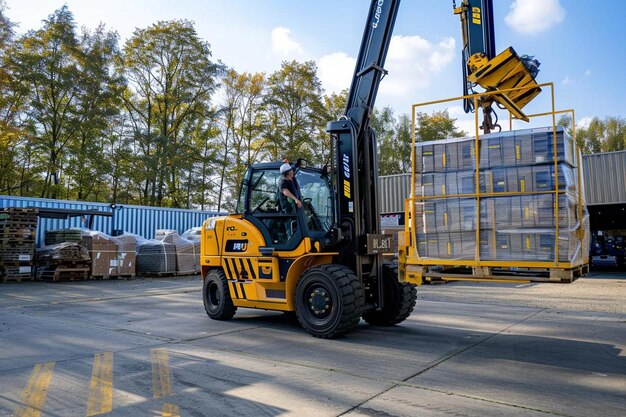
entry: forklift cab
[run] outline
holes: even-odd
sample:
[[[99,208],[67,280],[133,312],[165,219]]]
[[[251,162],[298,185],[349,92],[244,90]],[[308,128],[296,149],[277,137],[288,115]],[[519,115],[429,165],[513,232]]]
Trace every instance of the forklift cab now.
[[[296,249],[305,237],[309,237],[314,241],[323,241],[333,227],[335,220],[335,211],[329,178],[321,169],[303,168],[296,169],[295,176],[300,188],[302,207],[298,209],[288,212],[280,208],[278,199],[282,177],[279,171],[281,163],[264,163],[248,167],[243,181],[237,206],[237,213],[243,213],[243,218],[253,224],[263,235],[266,247],[271,247],[275,250],[287,251]]]

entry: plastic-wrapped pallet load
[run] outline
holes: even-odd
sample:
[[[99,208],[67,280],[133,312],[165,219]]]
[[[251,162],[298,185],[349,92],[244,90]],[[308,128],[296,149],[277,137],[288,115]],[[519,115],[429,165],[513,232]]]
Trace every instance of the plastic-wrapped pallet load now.
[[[442,141],[416,143],[417,160],[415,224],[418,253],[422,259],[500,261],[526,261],[549,262],[554,261],[558,249],[558,262],[580,263],[588,258],[589,221],[579,185],[576,148],[571,138],[560,125],[556,130],[556,154],[554,150],[554,131],[552,127],[484,135],[480,139],[478,157],[479,169],[476,173],[476,138],[455,138]]]
[[[171,230],[161,229],[156,231],[156,240],[157,240],[175,245],[176,251],[176,272],[180,274],[196,274],[199,270],[199,262],[196,263],[195,248],[194,243],[181,237],[176,230]]]
[[[80,244],[88,250],[91,260],[91,276],[99,278],[108,278],[118,275],[118,264],[117,259],[118,249],[118,245],[115,238],[101,232],[88,230],[83,230],[81,236]]]
[[[181,236],[181,237],[190,241],[194,244],[194,261],[198,272],[200,272],[200,255],[201,227],[194,227],[185,231]]]
[[[133,278],[136,274],[136,257],[137,239],[135,235],[123,234],[114,237],[115,240],[118,246],[117,259],[117,273],[118,277]]]
[[[168,243],[153,239],[146,239],[138,235],[131,234],[136,240],[136,270],[137,274],[150,275],[176,274],[176,248],[174,244]]]

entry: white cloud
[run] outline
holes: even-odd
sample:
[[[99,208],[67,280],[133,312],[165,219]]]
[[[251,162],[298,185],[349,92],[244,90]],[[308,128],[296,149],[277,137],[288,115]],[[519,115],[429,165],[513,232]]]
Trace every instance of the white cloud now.
[[[272,46],[272,50],[283,57],[288,57],[294,55],[299,55],[303,53],[303,49],[301,45],[296,41],[291,38],[291,29],[284,27],[277,27],[272,30],[271,34]]]
[[[592,72],[591,70],[587,70],[584,72],[584,76],[589,77],[587,76],[591,76]]]
[[[423,89],[429,85],[432,75],[443,71],[453,60],[456,50],[454,38],[447,38],[436,44],[428,41],[418,36],[393,36],[386,59],[385,69],[389,71],[389,74],[380,85],[379,95],[387,96],[392,101],[398,98],[415,97],[417,91]],[[337,93],[350,87],[356,63],[356,59],[342,52],[336,52],[317,59],[318,75],[327,94],[333,92]]]
[[[569,76],[567,76],[562,80],[561,84],[564,85],[568,85],[572,83],[573,82]]]
[[[559,3],[559,0],[515,0],[511,6],[511,10],[505,18],[505,22],[513,29],[518,32],[526,34],[533,34],[543,32],[551,28],[555,25],[563,21],[565,17],[565,11]]]
[[[580,129],[580,128],[584,129],[588,128],[590,124],[593,119],[592,117],[586,116],[588,117],[584,117],[581,119],[576,123],[576,127]]]
[[[381,85],[381,93],[391,96],[415,97],[418,90],[423,89],[429,85],[432,75],[439,73],[453,61],[456,50],[454,38],[447,38],[437,43],[432,43],[418,36],[393,36],[390,44],[385,67],[389,72],[389,76]]]
[[[336,52],[322,57],[317,61],[318,71],[318,76],[323,86],[327,93],[338,93],[343,90],[349,88],[356,63],[356,59],[349,56],[342,52]]]

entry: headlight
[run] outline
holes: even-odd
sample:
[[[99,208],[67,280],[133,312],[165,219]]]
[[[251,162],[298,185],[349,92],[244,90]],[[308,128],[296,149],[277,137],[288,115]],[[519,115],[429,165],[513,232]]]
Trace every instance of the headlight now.
[[[214,230],[215,228],[216,223],[215,219],[208,219],[206,223],[205,230]]]

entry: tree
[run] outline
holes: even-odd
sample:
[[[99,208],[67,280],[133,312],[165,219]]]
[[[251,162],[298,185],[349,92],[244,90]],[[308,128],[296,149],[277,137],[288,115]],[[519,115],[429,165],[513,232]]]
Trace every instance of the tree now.
[[[312,143],[315,142],[311,150],[312,156],[310,162],[313,164],[322,165],[329,162],[333,155],[330,154],[330,136],[326,131],[326,127],[328,122],[337,120],[345,114],[348,90],[344,89],[339,94],[333,93],[324,96],[322,100],[323,107],[319,119],[317,134],[318,140],[312,140]]]
[[[118,37],[116,33],[106,31],[102,24],[92,34],[84,28],[80,41],[81,55],[79,56],[80,84],[81,89],[77,105],[81,120],[76,139],[68,144],[68,165],[65,173],[71,178],[73,187],[71,197],[79,200],[92,199],[108,201],[111,197],[109,192],[110,174],[113,170],[112,160],[105,157],[106,153],[107,136],[114,121],[119,115],[121,108],[120,94],[123,86],[122,80],[114,72],[114,60],[119,56]]]
[[[323,111],[323,106],[321,100],[322,92],[321,83],[317,76],[317,68],[313,60],[303,63],[293,62],[283,62],[281,69],[270,75],[266,98],[269,115],[269,124],[266,132],[267,146],[270,158],[274,160],[280,160],[285,157],[292,160],[301,157],[311,160],[313,156],[312,148],[315,146],[318,127],[321,122],[320,115]]]
[[[264,156],[266,140],[263,135],[267,130],[268,122],[265,97],[267,82],[264,73],[239,73],[231,69],[226,74],[223,80],[223,88],[224,104],[220,118],[222,127],[219,143],[219,158],[220,174],[216,181],[219,185],[218,210],[222,209],[222,202],[230,200],[225,206],[230,209],[234,208],[234,201],[232,197],[237,191],[245,173],[246,165],[255,163]],[[231,195],[231,199],[223,199],[227,195]]]
[[[466,132],[458,130],[455,125],[456,119],[451,118],[447,110],[435,111],[429,116],[428,114],[420,112],[416,113],[416,141],[426,141],[439,140],[454,137],[462,137],[467,135]]]
[[[381,109],[375,108],[372,114],[370,126],[374,131],[376,136],[378,148],[378,165],[379,175],[387,175],[399,172],[398,155],[396,145],[395,119],[392,107],[386,106]]]
[[[584,154],[592,153],[617,151],[626,149],[626,120],[620,117],[608,116],[603,120],[593,117],[587,127],[577,127],[576,132],[576,139],[579,146]]]
[[[20,117],[24,109],[26,89],[19,79],[19,75],[10,66],[8,57],[11,53],[14,34],[13,28],[14,24],[4,15],[5,3],[1,0],[0,5],[0,128],[0,193],[12,194],[19,189],[21,185],[18,181],[20,168],[20,148],[24,145],[22,140],[25,136],[25,132],[21,123]]]
[[[181,187],[181,181],[192,168],[193,157],[198,150],[194,148],[194,138],[184,137],[185,126],[194,125],[197,117],[207,112],[212,94],[217,87],[217,77],[222,70],[222,65],[211,61],[211,53],[209,44],[201,40],[191,22],[187,20],[160,21],[146,29],[137,29],[125,45],[120,68],[124,72],[129,86],[124,96],[125,103],[134,126],[135,136],[141,148],[145,178],[143,182],[144,201],[151,205],[168,204],[178,208],[185,199],[185,192]],[[188,132],[199,132],[194,129],[187,129]]]
[[[75,139],[82,119],[78,106],[81,88],[80,83],[79,58],[81,53],[75,31],[73,16],[67,6],[63,6],[48,17],[45,21],[42,29],[29,32],[18,41],[9,61],[9,65],[20,77],[29,92],[28,102],[29,108],[28,113],[35,130],[33,144],[40,156],[39,163],[45,175],[40,194],[43,197],[56,197],[60,188],[60,175],[63,169],[63,153],[68,143]]]

